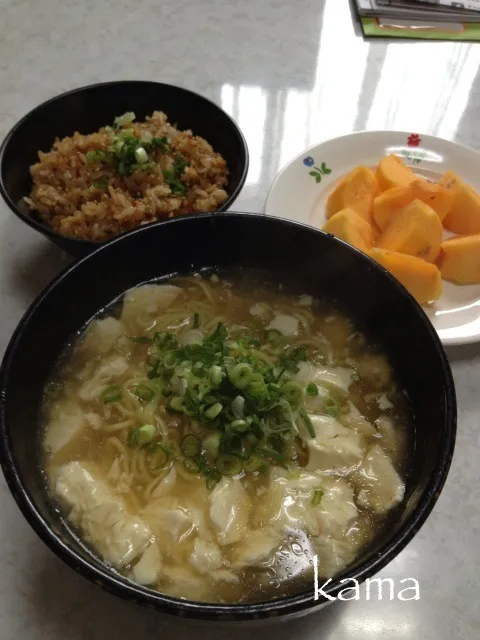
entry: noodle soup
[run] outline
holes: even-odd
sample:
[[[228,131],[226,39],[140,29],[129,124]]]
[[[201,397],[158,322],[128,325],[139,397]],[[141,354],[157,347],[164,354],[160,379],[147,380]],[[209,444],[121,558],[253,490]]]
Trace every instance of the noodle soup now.
[[[64,356],[45,393],[43,451],[50,493],[71,525],[104,562],[133,581],[169,595],[197,601],[231,603],[260,601],[300,591],[313,585],[313,557],[317,554],[320,577],[331,578],[347,567],[380,532],[390,513],[404,499],[405,458],[408,442],[405,403],[385,356],[374,350],[346,317],[307,295],[294,296],[247,276],[221,277],[178,278],[167,284],[147,284],[127,292],[109,314],[94,320]]]

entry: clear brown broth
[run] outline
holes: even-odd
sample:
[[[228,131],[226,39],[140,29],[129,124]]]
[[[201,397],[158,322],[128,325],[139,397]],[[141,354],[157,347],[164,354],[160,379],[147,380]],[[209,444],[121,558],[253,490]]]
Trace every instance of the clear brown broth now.
[[[379,443],[388,454],[396,470],[404,477],[409,447],[408,413],[405,399],[385,355],[367,341],[350,320],[329,305],[315,300],[311,307],[300,306],[292,293],[250,274],[236,273],[221,277],[218,282],[196,277],[181,278],[171,281],[183,289],[182,298],[174,307],[179,309],[178,319],[158,317],[155,329],[175,332],[190,319],[197,309],[202,313],[207,296],[204,284],[208,287],[211,318],[202,317],[202,323],[213,325],[218,317],[229,327],[238,326],[261,333],[265,328],[264,320],[249,313],[252,305],[261,302],[281,313],[298,315],[306,324],[291,344],[300,344],[314,336],[322,336],[322,345],[309,345],[309,361],[330,367],[353,367],[361,378],[350,385],[348,398],[373,427],[372,434],[365,439],[370,443]],[[78,390],[106,357],[87,347],[84,334],[67,349],[51,379],[45,398],[43,422],[47,431],[49,422],[70,403],[77,403],[82,411],[101,414],[102,429],[85,429],[56,455],[44,450],[43,465],[49,478],[51,495],[55,499],[53,480],[58,468],[74,460],[90,462],[98,467],[105,479],[124,449],[129,427],[115,430],[115,425],[129,420],[130,416],[114,405],[103,405],[98,399],[85,401],[78,397]],[[316,552],[314,539],[301,529],[291,528],[268,560],[258,565],[234,570],[238,583],[216,582],[207,575],[195,575],[194,586],[189,587],[173,577],[163,576],[151,587],[166,594],[202,601],[232,603],[261,601],[292,594],[313,587],[313,557]],[[349,530],[352,546],[352,561],[360,554],[363,548],[381,534],[388,520],[367,509],[359,509],[358,515]],[[243,476],[243,485],[253,505],[249,524],[256,528],[269,524],[264,519],[269,507],[264,497],[269,488],[268,473]],[[209,493],[201,478],[178,477],[175,490],[168,499],[185,509],[198,508],[205,511]],[[137,513],[152,502],[147,486],[152,485],[152,477],[139,471],[133,477],[128,490],[122,489],[121,494],[130,512]],[[165,562],[177,569],[190,568],[188,559],[193,547],[192,539],[176,545],[158,535]],[[115,345],[114,353],[127,359],[132,373],[141,369],[145,360],[144,348],[123,338]],[[169,438],[179,441],[190,428],[185,418],[170,414],[160,404],[157,413],[167,425]],[[381,415],[390,418],[394,426],[394,439],[388,438],[374,427]],[[232,564],[237,556],[234,544],[222,550],[227,563]],[[376,400],[380,394],[386,396],[391,406],[382,410]],[[122,303],[117,303],[103,315],[119,316]],[[132,566],[126,565],[120,571],[128,576]],[[337,420],[346,426],[345,415],[341,414]]]

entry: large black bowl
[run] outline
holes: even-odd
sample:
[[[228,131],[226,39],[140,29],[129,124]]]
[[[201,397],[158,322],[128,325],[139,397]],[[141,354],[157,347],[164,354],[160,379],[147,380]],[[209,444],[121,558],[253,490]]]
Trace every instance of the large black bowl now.
[[[113,122],[114,117],[133,110],[138,120],[142,120],[156,110],[164,111],[172,123],[182,130],[191,129],[193,133],[206,139],[225,159],[230,172],[227,188],[229,198],[218,210],[227,211],[236,199],[244,184],[248,169],[248,150],[245,139],[235,122],[217,105],[200,95],[183,88],[166,84],[144,81],[117,81],[92,85],[73,90],[45,102],[28,113],[9,132],[0,148],[0,192],[12,211],[22,220],[75,257],[84,256],[102,243],[78,239],[58,233],[44,223],[39,216],[31,213],[22,199],[30,194],[32,184],[29,167],[38,161],[38,151],[49,151],[57,137],[61,138],[72,135],[76,130],[85,135]]]
[[[313,588],[294,596],[251,605],[226,605],[204,604],[167,597],[136,585],[114,573],[82,547],[62,525],[51,508],[38,471],[37,437],[39,428],[39,412],[44,384],[68,339],[100,309],[127,289],[148,280],[210,267],[241,266],[268,271],[276,281],[296,279],[302,291],[336,300],[339,305],[371,339],[383,346],[409,399],[411,421],[416,433],[405,501],[394,515],[389,529],[349,569],[330,584],[328,594],[335,596],[342,587],[338,580],[348,577],[361,581],[375,574],[398,554],[419,530],[435,504],[445,481],[453,454],[456,430],[456,399],[450,368],[440,342],[427,317],[409,294],[384,270],[360,252],[324,233],[309,227],[265,216],[226,213],[182,218],[140,229],[109,243],[65,271],[44,291],[22,319],[7,349],[0,375],[0,450],[2,467],[13,496],[32,527],[57,555],[91,581],[127,600],[184,618],[207,620],[245,621],[298,615],[316,610],[326,602],[325,597],[315,601]]]

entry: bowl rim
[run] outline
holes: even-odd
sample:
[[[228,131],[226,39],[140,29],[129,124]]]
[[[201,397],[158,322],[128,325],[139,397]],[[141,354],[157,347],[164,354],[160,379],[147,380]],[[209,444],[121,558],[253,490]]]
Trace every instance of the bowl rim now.
[[[193,96],[200,99],[214,107],[225,116],[230,123],[243,150],[244,162],[239,182],[227,199],[217,211],[225,211],[235,202],[244,186],[247,177],[249,166],[249,151],[245,136],[236,121],[217,103],[201,94],[179,85],[148,80],[134,80],[116,80],[89,84],[66,91],[47,99],[30,110],[17,121],[8,132],[0,145],[0,194],[12,212],[23,222],[52,240],[66,241],[80,248],[88,249],[100,247],[114,239],[124,236],[137,228],[122,233],[109,240],[103,241],[87,240],[59,233],[45,223],[39,221],[23,212],[8,192],[3,178],[6,152],[13,138],[17,132],[31,117],[44,108],[71,95],[101,88],[106,88],[118,85],[149,85],[158,89],[166,88],[178,90],[187,96]],[[141,226],[146,227],[165,220],[156,220]]]
[[[114,245],[127,244],[134,235],[147,232],[144,226],[101,246],[91,253],[68,266],[49,283],[31,304],[19,322],[8,344],[0,369],[0,463],[9,488],[19,508],[30,525],[49,548],[69,566],[91,582],[124,600],[186,620],[226,622],[250,622],[309,613],[324,606],[331,600],[322,596],[315,602],[313,588],[298,594],[251,604],[226,604],[204,603],[167,596],[131,582],[105,565],[97,567],[80,556],[56,534],[37,509],[21,479],[10,442],[9,428],[6,417],[7,389],[10,368],[24,331],[37,310],[54,289],[75,270],[81,268],[86,261],[94,259],[98,253],[117,250]],[[340,243],[361,256],[372,268],[385,274],[393,287],[413,301],[412,311],[418,314],[435,346],[442,365],[445,390],[445,413],[444,420],[445,436],[440,454],[418,505],[402,525],[393,539],[378,552],[351,570],[347,569],[333,579],[324,592],[334,599],[343,588],[342,579],[353,579],[361,582],[375,575],[397,556],[418,532],[433,509],[445,484],[454,454],[457,426],[457,407],[454,380],[445,351],[427,316],[402,285],[381,266],[359,250],[329,234],[305,224],[262,214],[236,212],[202,213],[193,219],[211,220],[218,217],[267,220],[273,225],[280,225],[289,228],[302,227],[312,233],[328,237],[330,242]],[[156,226],[189,224],[190,217],[186,216],[155,223]]]

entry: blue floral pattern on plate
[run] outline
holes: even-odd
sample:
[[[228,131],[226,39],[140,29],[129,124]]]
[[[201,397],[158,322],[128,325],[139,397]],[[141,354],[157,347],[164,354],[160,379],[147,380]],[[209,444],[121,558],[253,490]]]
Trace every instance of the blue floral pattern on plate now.
[[[314,157],[308,156],[303,159],[303,163],[307,168],[314,167],[310,172],[309,170],[309,175],[315,178],[316,183],[321,183],[323,177],[328,175],[332,173],[332,169],[328,168],[325,162],[321,163],[320,167],[316,166],[315,165]]]

